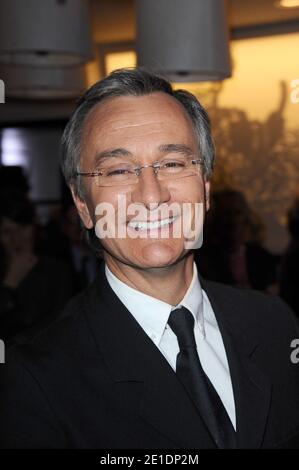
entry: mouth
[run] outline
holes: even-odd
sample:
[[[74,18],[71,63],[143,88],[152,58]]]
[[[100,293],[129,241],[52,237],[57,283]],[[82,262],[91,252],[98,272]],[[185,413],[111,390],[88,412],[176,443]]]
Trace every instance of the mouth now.
[[[178,217],[179,216],[173,216],[175,217],[165,218],[160,220],[152,221],[131,221],[128,223],[128,227],[133,229],[138,232],[143,231],[149,231],[162,229],[166,227],[170,227]]]

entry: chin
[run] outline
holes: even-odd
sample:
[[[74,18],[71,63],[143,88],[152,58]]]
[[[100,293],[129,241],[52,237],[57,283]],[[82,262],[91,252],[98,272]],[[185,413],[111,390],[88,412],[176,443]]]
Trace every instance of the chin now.
[[[171,265],[177,262],[183,255],[185,250],[184,249],[183,243],[177,240],[173,243],[168,241],[156,240],[158,241],[153,241],[139,248],[140,249],[133,258],[135,258],[135,262],[146,267],[166,267]]]

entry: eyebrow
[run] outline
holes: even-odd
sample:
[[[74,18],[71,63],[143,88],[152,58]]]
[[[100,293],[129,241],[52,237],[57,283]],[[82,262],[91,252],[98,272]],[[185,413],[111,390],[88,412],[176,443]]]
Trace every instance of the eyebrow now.
[[[117,148],[113,149],[108,149],[103,151],[96,154],[94,162],[96,164],[104,160],[115,157],[133,157],[134,155],[128,150],[124,148]],[[158,151],[163,154],[172,153],[178,153],[186,155],[194,155],[194,150],[190,147],[184,144],[162,144],[158,147]]]
[[[190,147],[184,144],[163,144],[158,147],[158,150],[162,153],[166,154],[167,153],[180,153],[186,155],[192,155],[194,154],[194,150]]]
[[[111,149],[105,150],[96,154],[94,162],[97,163],[101,160],[102,160],[114,157],[132,157],[133,155],[131,152],[124,148],[114,148],[116,149]]]

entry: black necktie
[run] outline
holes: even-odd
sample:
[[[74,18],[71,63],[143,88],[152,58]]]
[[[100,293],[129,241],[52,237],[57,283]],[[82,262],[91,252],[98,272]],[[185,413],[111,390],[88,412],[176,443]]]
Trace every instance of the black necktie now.
[[[196,406],[218,448],[226,449],[236,447],[236,434],[229,417],[223,404],[212,384],[202,368],[197,351],[194,333],[194,317],[188,309],[182,307],[172,311],[169,318],[168,323],[173,331],[176,335],[178,340],[180,351],[177,356],[176,367],[176,373],[179,380],[180,380]]]

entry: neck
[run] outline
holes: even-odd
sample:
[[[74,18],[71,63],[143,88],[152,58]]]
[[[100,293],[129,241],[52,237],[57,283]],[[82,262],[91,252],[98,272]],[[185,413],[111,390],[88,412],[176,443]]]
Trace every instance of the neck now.
[[[131,266],[122,263],[109,255],[105,255],[105,261],[109,269],[116,277],[129,286],[141,292],[165,302],[171,305],[177,305],[183,298],[192,281],[193,273],[193,254],[191,251],[187,256],[170,266],[155,268],[151,268],[143,269],[139,267]]]

